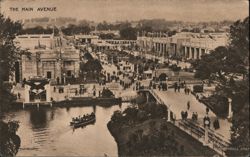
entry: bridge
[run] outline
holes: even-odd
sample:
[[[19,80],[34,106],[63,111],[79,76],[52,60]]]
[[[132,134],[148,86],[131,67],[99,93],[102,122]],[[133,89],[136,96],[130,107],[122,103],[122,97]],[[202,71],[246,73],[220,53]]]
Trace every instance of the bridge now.
[[[149,93],[153,96],[158,104],[162,104],[166,105],[168,110],[167,109],[168,114],[166,115],[168,115],[167,120],[170,121],[171,119],[171,115],[173,115],[173,113],[170,109],[170,105],[166,103],[164,103],[163,99],[156,94],[156,92],[154,92],[154,90],[148,87],[144,87],[143,89],[139,89],[138,92],[147,92],[146,95],[147,99],[147,103],[149,100],[149,96],[147,93]]]
[[[178,101],[182,103],[183,100],[180,98],[179,93],[164,93],[154,89],[151,89],[148,87],[142,89],[140,89],[136,92],[146,92],[147,102],[149,98],[149,94],[154,97],[154,98],[158,104],[163,104],[167,106],[168,110],[168,114],[167,120],[188,134],[205,145],[216,151],[219,155],[225,156],[225,152],[230,143],[229,139],[227,138],[223,135],[216,131],[209,128],[207,130],[204,128],[203,123],[203,115],[205,115],[205,106],[203,103],[203,107],[199,106],[195,106],[193,107],[201,116],[196,122],[191,119],[182,120],[180,115],[179,113],[184,109],[182,108],[186,108],[186,104],[181,106],[180,104],[170,104],[174,101],[167,98],[172,95],[170,94],[176,94],[177,100]],[[209,113],[210,118],[211,117],[216,118],[216,115],[213,113]],[[209,133],[207,135],[208,137],[208,141],[205,141],[206,130]],[[173,120],[173,115],[175,115],[174,117],[177,119]],[[196,109],[200,107],[202,109]],[[202,104],[198,104],[196,105],[200,105]]]

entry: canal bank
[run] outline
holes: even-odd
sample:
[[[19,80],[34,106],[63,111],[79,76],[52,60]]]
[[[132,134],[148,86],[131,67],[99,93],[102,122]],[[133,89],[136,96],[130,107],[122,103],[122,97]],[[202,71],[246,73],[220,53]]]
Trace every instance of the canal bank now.
[[[46,107],[73,107],[92,106],[104,106],[108,107],[114,105],[121,104],[122,102],[122,98],[103,98],[97,97],[99,98],[85,97],[75,97],[77,98],[73,98],[65,100],[60,101],[44,102],[33,102],[29,103],[17,102],[12,103],[12,109],[17,109],[32,108],[37,107],[35,108]]]
[[[150,119],[141,123],[133,125],[129,125],[117,124],[110,122],[107,125],[110,132],[114,138],[117,144],[118,150],[118,155],[121,156],[177,156],[213,156],[218,154],[215,151],[205,146],[200,142],[195,139],[191,136],[184,132],[174,125],[168,122],[164,119]]]

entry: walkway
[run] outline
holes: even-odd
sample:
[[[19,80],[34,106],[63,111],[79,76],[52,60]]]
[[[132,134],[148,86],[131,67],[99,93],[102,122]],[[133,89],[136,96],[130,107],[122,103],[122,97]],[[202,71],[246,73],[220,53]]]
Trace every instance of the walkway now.
[[[188,117],[190,120],[193,112],[197,112],[198,114],[198,120],[199,124],[203,125],[203,118],[206,114],[206,106],[202,103],[197,100],[192,94],[187,95],[184,93],[184,89],[180,89],[182,90],[179,92],[174,92],[174,89],[168,89],[168,91],[164,91],[154,90],[155,93],[161,98],[164,103],[169,105],[172,112],[176,114],[176,120],[181,119],[181,111],[187,111],[188,113]],[[230,138],[230,133],[231,123],[226,119],[219,119],[220,127],[221,128],[213,131],[217,132],[219,134],[223,135],[223,137],[227,140],[231,139]],[[216,117],[216,115],[210,110],[208,114],[212,121],[213,122]],[[191,109],[187,110],[187,102],[190,101],[190,108]]]
[[[156,89],[150,90],[149,90],[150,91],[152,95],[156,98],[158,102],[164,104],[169,107],[171,112],[176,115],[176,126],[177,126],[184,131],[198,140],[202,142],[204,141],[204,136],[205,134],[203,124],[203,119],[206,114],[206,106],[198,101],[192,94],[186,95],[183,90],[182,88],[180,92],[175,92],[174,89],[168,89],[168,91],[160,91]],[[219,119],[220,127],[219,129],[215,130],[213,127],[213,122],[216,118],[216,115],[211,111],[209,111],[208,116],[210,117],[211,121],[211,125],[209,131],[209,141],[210,141],[208,146],[224,156],[225,155],[224,153],[225,149],[228,145],[230,140],[230,130],[231,124],[228,120],[224,119]],[[181,111],[187,111],[188,113],[188,120],[186,121],[181,120]],[[198,113],[198,118],[197,122],[193,122],[191,119],[193,111]],[[190,108],[188,111],[187,106],[187,102],[190,101]]]

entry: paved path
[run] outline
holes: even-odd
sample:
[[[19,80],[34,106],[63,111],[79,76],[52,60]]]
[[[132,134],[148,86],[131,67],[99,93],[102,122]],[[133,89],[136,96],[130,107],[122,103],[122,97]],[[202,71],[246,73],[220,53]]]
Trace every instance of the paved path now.
[[[172,89],[167,90],[169,91],[164,91],[154,90],[154,92],[158,94],[159,97],[163,100],[165,104],[170,105],[170,110],[176,114],[176,119],[181,119],[181,111],[188,111],[188,118],[191,118],[193,112],[197,112],[199,117],[204,117],[206,114],[206,106],[198,101],[192,94],[186,95],[183,90],[182,88],[180,92],[174,92],[174,90]],[[216,115],[211,111],[209,111],[209,117],[216,117]],[[191,109],[187,110],[187,102],[190,101],[190,108]]]
[[[201,126],[203,123],[203,119],[206,114],[206,106],[202,103],[201,103],[191,94],[187,95],[185,94],[183,89],[182,88],[180,92],[174,92],[174,89],[168,89],[168,91],[164,91],[154,90],[154,91],[162,100],[165,104],[170,105],[170,109],[175,115],[176,113],[176,118],[177,120],[181,119],[181,111],[188,111],[188,118],[191,119],[193,111],[198,113],[198,121]],[[219,119],[220,127],[220,129],[214,130],[212,125],[211,124],[211,129],[212,129],[217,133],[224,137],[224,139],[229,140],[230,138],[230,131],[231,123],[226,119]],[[210,110],[208,114],[208,115],[211,119],[211,123],[212,122],[216,119],[216,115]],[[190,101],[190,108],[191,109],[187,110],[187,102]]]

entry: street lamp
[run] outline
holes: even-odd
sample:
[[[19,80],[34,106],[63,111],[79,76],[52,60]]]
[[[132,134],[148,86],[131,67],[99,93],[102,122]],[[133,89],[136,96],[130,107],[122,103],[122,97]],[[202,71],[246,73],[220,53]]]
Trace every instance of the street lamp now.
[[[64,86],[66,83],[66,74],[64,72],[63,74]]]
[[[232,105],[231,102],[232,104],[232,99],[230,98],[228,98],[228,106],[229,104],[228,109],[228,119],[231,119],[233,115],[232,109]]]
[[[70,88],[70,84],[66,85],[68,86],[67,93],[67,98],[69,99]]]
[[[209,119],[208,115],[206,115],[203,120],[204,125],[205,129],[205,134],[204,141],[203,145],[208,145],[209,141],[209,140],[208,137],[209,139],[208,133],[208,129],[210,126],[210,117]]]

